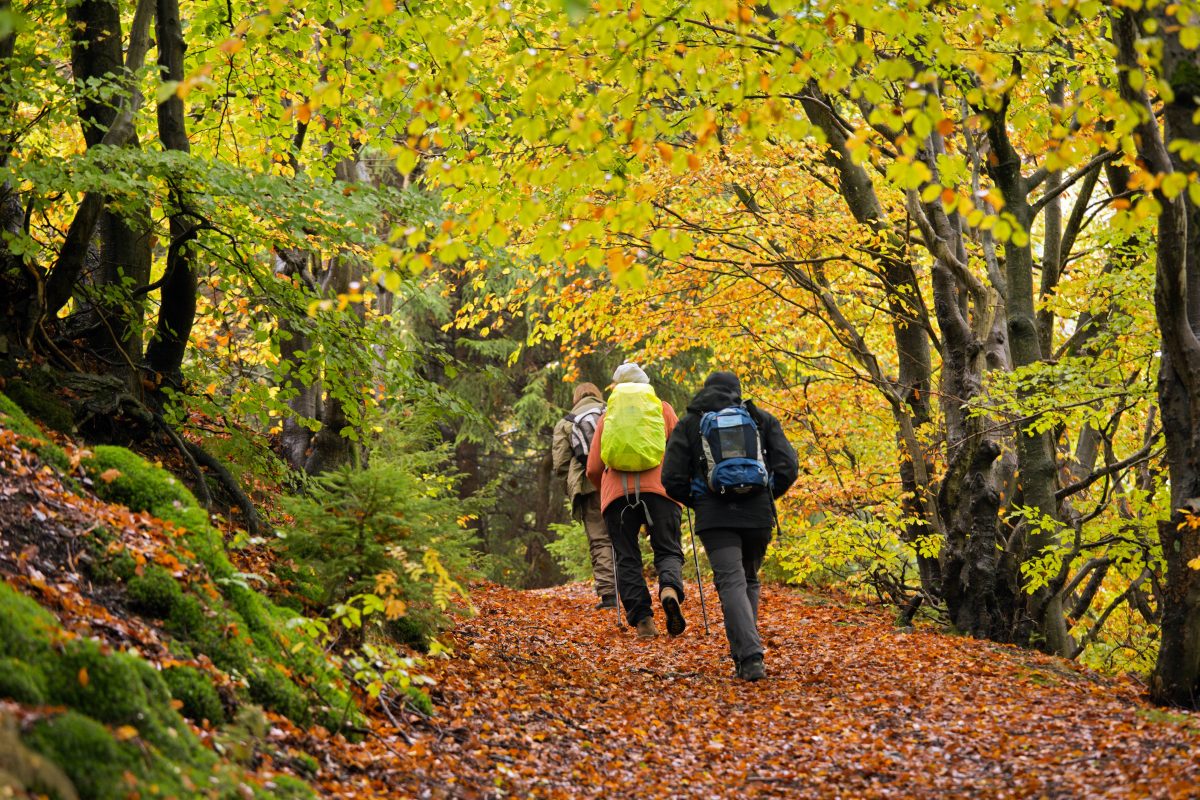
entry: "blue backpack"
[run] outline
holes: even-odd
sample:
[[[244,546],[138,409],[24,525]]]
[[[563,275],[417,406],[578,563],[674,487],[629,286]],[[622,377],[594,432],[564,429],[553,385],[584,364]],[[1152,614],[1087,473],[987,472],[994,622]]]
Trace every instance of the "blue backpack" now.
[[[769,486],[769,476],[766,466],[758,426],[744,405],[704,413],[699,423],[708,491],[718,496],[733,499],[761,491]]]

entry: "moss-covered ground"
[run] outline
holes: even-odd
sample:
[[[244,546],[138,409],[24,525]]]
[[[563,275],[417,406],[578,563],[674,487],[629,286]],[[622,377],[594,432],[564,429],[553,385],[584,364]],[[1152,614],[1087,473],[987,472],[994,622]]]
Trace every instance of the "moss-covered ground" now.
[[[102,524],[58,528],[31,551],[79,561],[81,577],[104,605],[151,631],[161,651],[152,659],[107,637],[81,635],[76,624],[67,629],[53,613],[6,582],[0,582],[0,722],[10,708],[24,709],[19,735],[23,747],[57,765],[81,798],[174,797],[313,796],[304,781],[272,772],[270,781],[259,780],[247,767],[262,766],[261,741],[241,742],[254,757],[234,760],[206,741],[243,710],[261,707],[301,726],[357,724],[362,720],[337,669],[322,659],[319,648],[299,647],[301,635],[288,627],[296,612],[277,606],[253,587],[252,576],[238,574],[227,556],[221,534],[188,489],[170,473],[121,447],[73,451],[76,467],[17,403],[0,393],[0,437],[37,457],[20,463],[38,472],[49,464],[65,480],[55,484],[64,496],[88,483],[100,502],[152,516],[129,515],[154,533],[154,551],[127,546],[128,535]],[[23,584],[29,590],[44,584],[37,577]],[[71,793],[51,789],[43,795],[69,797]]]

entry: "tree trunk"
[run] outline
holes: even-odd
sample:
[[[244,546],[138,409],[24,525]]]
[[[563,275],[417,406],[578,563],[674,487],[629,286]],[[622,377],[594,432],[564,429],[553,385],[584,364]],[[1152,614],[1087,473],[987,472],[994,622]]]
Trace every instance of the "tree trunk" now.
[[[23,322],[31,316],[31,309],[39,304],[39,286],[32,269],[27,266],[23,258],[12,253],[4,244],[4,239],[0,236],[0,360],[11,355],[23,346],[24,330]],[[24,210],[15,188],[9,182],[0,184],[0,234],[18,235],[24,227]],[[0,97],[0,120],[6,127],[0,134],[0,167],[6,166],[15,143],[16,132],[7,127],[15,124],[15,102],[9,97]],[[0,73],[6,82],[11,79],[9,62],[15,51],[16,33],[13,29],[8,35],[0,39]],[[0,0],[0,14],[11,13],[11,0]]]
[[[45,277],[36,305],[30,307],[28,318],[21,323],[28,337],[45,317],[53,317],[71,298],[92,248],[91,243],[104,208],[104,198],[96,192],[87,192],[70,224],[56,261]],[[107,120],[106,127],[97,143],[120,148],[134,139],[136,134],[135,117],[143,99],[134,77],[142,67],[150,43],[149,26],[154,14],[154,0],[138,0],[132,24],[123,72],[100,72],[119,76],[115,102],[110,114],[86,99],[80,113],[86,135],[92,135],[93,125],[89,120]],[[102,57],[102,69],[108,69],[113,62],[112,48],[120,51],[119,14],[114,24],[112,3],[94,2],[71,7],[81,18],[72,17],[73,43],[85,51],[91,47],[87,37],[99,38],[98,48],[105,53]],[[79,67],[83,70],[100,69],[91,65],[85,53],[72,60],[83,60]]]
[[[312,439],[310,453],[304,468],[310,474],[316,474],[348,463],[356,457],[356,446],[353,440],[344,434],[349,422],[344,404],[343,392],[327,392],[321,408],[320,428]],[[327,296],[335,297],[350,293],[352,283],[362,281],[361,264],[336,254],[331,260],[331,265],[324,292]],[[335,166],[335,178],[344,183],[355,183],[360,177],[358,161],[354,158],[347,158]],[[358,325],[363,323],[365,310],[360,302],[353,304]],[[349,383],[348,376],[343,376],[343,383]]]
[[[810,97],[802,100],[806,115],[826,136],[825,162],[839,175],[839,191],[856,221],[867,226],[882,237],[882,259],[888,286],[887,295],[899,370],[897,382],[901,403],[891,408],[897,423],[897,444],[900,452],[899,471],[905,497],[901,505],[908,519],[902,539],[914,545],[921,536],[939,533],[930,477],[932,464],[919,443],[921,430],[931,419],[929,401],[932,371],[929,334],[922,323],[923,311],[915,301],[922,294],[912,264],[904,258],[903,249],[866,170],[851,159],[844,131],[833,117],[829,100],[813,85]],[[916,557],[923,590],[936,597],[941,591],[940,562],[918,553]]]
[[[151,255],[148,221],[133,222],[105,208],[89,208],[75,237],[64,246],[88,249],[92,235],[99,234],[99,268],[86,271],[80,284],[79,308],[88,330],[87,339],[97,353],[111,362],[120,363],[127,384],[134,386],[136,367],[141,358],[142,301],[129,294],[129,290],[149,283]],[[72,71],[77,85],[82,91],[91,83],[103,83],[121,86],[128,80],[122,42],[119,4],[113,0],[85,0],[67,8],[72,34]],[[101,144],[120,112],[120,92],[117,104],[97,98],[93,88],[82,95],[79,105],[79,119],[88,148]],[[125,146],[138,148],[137,136],[134,131]],[[103,206],[105,201],[98,198],[92,202]]]
[[[162,383],[175,387],[182,386],[182,365],[195,315],[197,300],[197,278],[189,246],[198,232],[195,220],[188,214],[186,198],[174,185],[169,193],[172,210],[169,227],[171,237],[160,296],[160,308],[155,333],[146,354],[147,369]],[[156,25],[160,71],[163,81],[182,81],[184,77],[184,57],[186,48],[177,0],[158,0]],[[185,153],[190,153],[182,98],[173,93],[157,107],[159,136],[165,149]]]
[[[1184,193],[1169,198],[1158,188],[1154,193],[1159,205],[1155,305],[1162,342],[1158,389],[1171,491],[1171,515],[1158,523],[1166,574],[1159,599],[1162,626],[1160,649],[1151,682],[1151,695],[1159,702],[1196,708],[1200,703],[1200,572],[1189,564],[1200,556],[1200,530],[1191,525],[1200,515],[1200,263],[1200,212]],[[1135,11],[1114,11],[1113,28],[1121,71],[1121,93],[1141,117],[1136,130],[1139,155],[1149,171],[1161,176],[1174,172],[1193,173],[1200,165],[1184,160],[1167,146],[1174,141],[1200,142],[1200,128],[1194,120],[1200,89],[1200,65],[1195,52],[1184,48],[1179,40],[1180,25],[1197,25],[1196,11],[1180,10],[1178,21],[1159,7],[1153,10],[1162,42],[1161,79],[1170,84],[1174,97],[1164,102],[1165,133],[1160,130],[1142,80],[1135,86],[1126,76],[1140,70],[1137,45],[1143,30]]]
[[[293,469],[302,470],[307,460],[313,436],[311,428],[300,421],[317,419],[319,411],[320,384],[315,375],[308,374],[304,361],[308,356],[311,343],[302,323],[297,322],[293,312],[279,315],[277,321],[280,363],[288,368],[281,387],[291,396],[287,401],[292,413],[286,416],[282,423],[281,444],[285,458]],[[307,266],[311,255],[297,248],[277,252],[276,272],[295,280],[312,291],[316,291]]]
[[[1038,433],[1018,427],[1016,438],[1020,490],[1025,506],[1033,509],[1040,519],[1018,521],[1019,528],[1012,539],[1018,561],[1038,556],[1056,545],[1059,539],[1060,515],[1055,492],[1057,487],[1055,452],[1049,432]],[[1006,316],[1010,355],[1014,369],[1031,366],[1043,360],[1034,305],[1033,258],[1028,238],[1023,244],[1010,239],[1005,245]],[[988,171],[1004,197],[1006,210],[1012,213],[1024,232],[1031,231],[1033,216],[1028,200],[1028,185],[1021,173],[1021,161],[1008,138],[1006,114],[1007,100],[1002,110],[992,113],[988,136],[995,158],[989,161]],[[1051,653],[1069,656],[1076,646],[1069,635],[1060,594],[1045,586],[1028,596],[1026,604],[1031,623],[1037,626],[1042,648]],[[1017,395],[1023,400],[1029,400],[1033,390],[1023,390]]]

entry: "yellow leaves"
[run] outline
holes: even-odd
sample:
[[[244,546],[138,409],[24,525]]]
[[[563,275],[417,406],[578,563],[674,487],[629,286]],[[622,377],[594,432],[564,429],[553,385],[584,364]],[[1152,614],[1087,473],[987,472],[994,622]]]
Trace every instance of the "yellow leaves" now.
[[[901,188],[908,190],[916,189],[930,182],[933,176],[928,166],[922,162],[905,157],[901,157],[890,163],[887,169],[887,177]]]
[[[655,146],[657,152],[661,160],[665,163],[669,165],[671,164],[674,152],[674,149],[672,145],[666,142],[658,142]]]
[[[1177,526],[1177,530],[1182,531],[1195,531],[1200,530],[1200,514],[1197,514],[1186,508],[1182,508],[1177,510],[1183,515],[1184,519]]]
[[[715,134],[718,128],[716,121],[716,114],[714,110],[710,108],[705,108],[702,115],[699,123],[695,130],[698,145],[702,145],[711,137]]]
[[[224,53],[231,56],[241,51],[245,46],[245,40],[240,38],[231,38],[226,40],[219,45],[219,50]]]
[[[202,66],[191,75],[174,85],[174,94],[182,100],[186,100],[192,91],[199,86],[210,83],[210,76],[214,68],[214,64],[206,64]],[[162,87],[165,89],[171,84],[165,82]]]

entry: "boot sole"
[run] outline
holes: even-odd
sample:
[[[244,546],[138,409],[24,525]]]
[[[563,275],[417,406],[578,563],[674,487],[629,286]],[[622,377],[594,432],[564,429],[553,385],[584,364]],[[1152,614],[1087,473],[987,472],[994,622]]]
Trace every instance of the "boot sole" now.
[[[686,627],[686,622],[682,614],[679,603],[676,599],[668,597],[663,600],[662,604],[667,623],[667,632],[670,636],[675,637],[681,635],[684,631]]]

